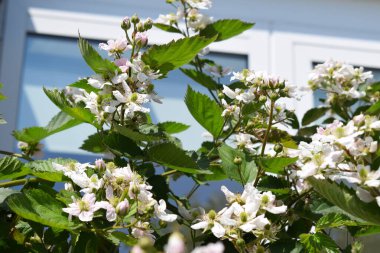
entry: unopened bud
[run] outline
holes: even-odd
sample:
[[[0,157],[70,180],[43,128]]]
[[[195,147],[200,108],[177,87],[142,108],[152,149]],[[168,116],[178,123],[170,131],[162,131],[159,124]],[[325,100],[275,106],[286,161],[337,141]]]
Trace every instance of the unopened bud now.
[[[283,145],[279,143],[277,143],[276,145],[275,143],[274,150],[276,153],[279,153],[283,151]]]
[[[121,201],[116,207],[116,213],[120,216],[125,216],[129,207],[129,203],[128,200],[124,199],[126,200]]]
[[[265,248],[260,245],[258,245],[255,252],[258,253],[265,253]]]
[[[145,30],[148,30],[152,28],[153,24],[153,20],[149,18],[144,22],[144,26]]]
[[[128,30],[131,26],[131,22],[129,17],[127,15],[123,20],[121,24],[121,28],[125,30]]]
[[[95,167],[100,170],[102,170],[106,168],[106,165],[103,159],[97,159],[95,162]]]
[[[145,25],[141,22],[139,22],[136,26],[137,31],[140,32],[144,32],[145,31],[144,26]]]
[[[242,158],[238,156],[237,155],[234,159],[234,161],[233,161],[235,165],[241,165],[242,163]]]
[[[241,249],[245,248],[245,243],[244,239],[240,238],[236,241],[236,245]]]
[[[259,98],[259,102],[263,103],[266,102],[267,98],[265,95],[261,95]]]
[[[218,97],[219,99],[223,99],[225,97],[224,93],[220,92],[218,92]]]
[[[139,18],[135,13],[131,18],[132,19],[130,19],[133,24],[135,24],[139,23],[140,19]]]
[[[273,101],[277,100],[279,97],[280,96],[276,93],[272,93],[270,96],[270,99]]]

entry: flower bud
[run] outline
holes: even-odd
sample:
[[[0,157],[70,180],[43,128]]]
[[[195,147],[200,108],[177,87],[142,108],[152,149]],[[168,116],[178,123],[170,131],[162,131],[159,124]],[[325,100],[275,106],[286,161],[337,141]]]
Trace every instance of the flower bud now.
[[[100,169],[98,170],[102,170],[106,168],[106,165],[104,161],[102,160],[104,159],[97,159],[95,162],[95,168]]]
[[[260,95],[259,100],[259,102],[263,103],[266,102],[267,98],[265,95]]]
[[[218,97],[219,99],[223,99],[225,97],[224,93],[220,92],[218,92]]]
[[[276,145],[275,143],[274,150],[276,153],[279,153],[283,151],[283,145],[279,143],[277,143]]]
[[[128,30],[131,26],[131,22],[129,17],[127,15],[123,20],[121,24],[121,28],[125,30]]]
[[[144,26],[145,25],[141,22],[139,22],[136,26],[137,31],[140,32],[144,32],[145,31]]]
[[[150,18],[148,18],[144,23],[144,29],[147,30],[151,29],[153,25],[153,20]]]
[[[244,239],[240,238],[236,241],[236,245],[241,249],[244,249],[245,247],[245,243]]]
[[[116,213],[120,216],[125,216],[129,207],[129,203],[127,199],[126,199],[122,201],[116,206]]]
[[[260,245],[258,245],[255,252],[258,253],[265,253],[265,248]]]
[[[148,42],[148,37],[145,32],[139,32],[135,35],[135,39],[137,43],[141,46],[146,46]]]
[[[137,24],[140,20],[138,16],[135,14],[130,18],[132,19],[130,19],[133,24]]]
[[[277,100],[279,97],[280,96],[276,93],[272,93],[270,96],[270,99],[273,101]]]
[[[238,156],[237,155],[234,159],[234,161],[233,161],[235,165],[241,165],[242,163],[242,158]]]

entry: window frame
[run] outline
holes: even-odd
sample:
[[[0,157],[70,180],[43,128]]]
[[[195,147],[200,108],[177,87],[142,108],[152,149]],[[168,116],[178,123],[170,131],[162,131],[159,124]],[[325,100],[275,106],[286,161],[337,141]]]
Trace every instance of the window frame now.
[[[117,38],[123,35],[122,31],[119,27],[122,17],[118,16],[93,14],[89,10],[87,13],[65,10],[54,2],[50,4],[42,0],[29,1],[17,0],[7,1],[5,26],[3,46],[3,53],[0,66],[0,76],[1,80],[4,84],[3,92],[7,95],[8,99],[3,102],[2,108],[8,109],[2,113],[8,124],[2,126],[2,137],[0,143],[2,149],[12,150],[14,141],[11,135],[12,131],[17,128],[17,115],[19,104],[19,96],[21,85],[25,45],[28,32],[39,35],[45,35],[78,38],[78,31],[83,38],[98,40],[106,40],[112,38]],[[217,52],[247,55],[249,68],[264,69],[269,69],[269,32],[264,30],[250,30],[232,39],[215,43],[210,46],[210,51]],[[149,33],[150,39],[149,44],[160,44],[168,42],[174,38],[178,38],[178,35],[166,33],[157,29],[152,29]],[[72,3],[71,9],[76,10],[76,5],[79,7],[84,4],[78,1],[78,3]],[[100,3],[95,2],[92,4],[101,6]],[[158,13],[152,13],[152,15],[158,15]],[[105,13],[110,12],[105,9]]]

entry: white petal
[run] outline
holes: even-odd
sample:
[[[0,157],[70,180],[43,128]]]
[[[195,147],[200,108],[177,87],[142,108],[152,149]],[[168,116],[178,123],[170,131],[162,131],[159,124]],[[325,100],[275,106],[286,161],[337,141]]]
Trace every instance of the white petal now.
[[[208,222],[206,221],[202,221],[198,223],[192,225],[191,228],[195,230],[199,229],[203,229],[207,228],[208,224]]]
[[[211,230],[215,237],[216,236],[218,238],[223,237],[225,234],[225,230],[222,225],[217,222],[214,222],[214,225]]]

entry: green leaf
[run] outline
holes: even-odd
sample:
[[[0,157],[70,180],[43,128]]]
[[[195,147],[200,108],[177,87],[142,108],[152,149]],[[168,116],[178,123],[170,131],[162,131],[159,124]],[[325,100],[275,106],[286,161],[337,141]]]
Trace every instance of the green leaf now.
[[[55,170],[52,163],[56,163],[62,165],[66,165],[70,163],[75,161],[71,159],[57,158],[52,158],[54,159],[40,160],[31,162],[25,165],[26,166],[31,169],[31,174],[39,178],[49,181],[56,182],[60,182],[64,181],[64,176],[62,172]]]
[[[380,111],[380,101],[379,101],[375,103],[369,107],[366,111],[367,114],[373,115],[377,115]]]
[[[267,172],[269,172],[279,174],[284,174],[284,168],[296,162],[298,158],[296,157],[292,158],[288,157],[267,157],[263,158],[258,158],[257,161],[265,170]]]
[[[67,214],[63,213],[62,208],[65,207],[62,203],[58,201],[53,197],[44,191],[39,189],[30,189],[22,191],[24,193],[13,194],[6,199],[6,202],[10,209],[23,218],[48,226],[64,229],[74,229],[79,228],[80,224],[69,220]]]
[[[198,92],[194,91],[189,85],[185,97],[185,102],[189,111],[197,122],[201,125],[215,137],[218,137],[222,130],[224,124],[224,120],[222,116],[222,110],[216,102],[212,100],[207,96]]]
[[[175,69],[191,61],[203,48],[207,46],[214,41],[216,37],[209,38],[205,38],[198,36],[189,37],[180,39],[174,42],[174,40],[167,44],[161,45],[154,45],[142,55],[142,59],[144,63],[148,65],[155,70],[159,70],[161,74],[166,75],[170,71]]]
[[[186,173],[197,174],[210,173],[205,170],[200,170],[195,162],[185,152],[185,151],[179,148],[175,145],[171,143],[162,143],[152,147],[148,150],[148,154],[151,159],[156,162],[160,164],[176,170],[181,171]]]
[[[304,127],[299,129],[297,134],[301,136],[310,136],[316,133],[316,128],[317,130],[318,125],[311,125],[313,126]]]
[[[325,115],[326,113],[330,108],[326,107],[320,107],[318,108],[313,108],[307,111],[303,117],[302,120],[302,125],[304,126],[309,124],[315,121]]]
[[[222,167],[218,166],[211,166],[210,165],[209,170],[213,173],[209,175],[202,175],[200,179],[203,181],[217,181],[224,180],[228,178]]]
[[[72,87],[79,88],[84,90],[89,93],[92,92],[98,93],[97,92],[100,90],[95,88],[89,84],[87,79],[81,79],[67,86]]]
[[[182,34],[182,32],[177,28],[173,26],[168,25],[160,23],[155,23],[153,24],[155,27],[167,32],[176,33]]]
[[[119,125],[114,125],[115,130],[119,133],[135,141],[141,141],[152,142],[157,141],[162,139],[162,136],[153,135],[149,134],[142,133],[134,130],[130,128],[121,126]]]
[[[0,188],[0,208],[4,208],[3,203],[7,197],[13,194],[19,193],[20,192],[19,190],[15,190],[10,188]]]
[[[106,145],[117,154],[122,155],[128,154],[130,156],[135,158],[143,155],[143,152],[135,142],[129,138],[117,133],[111,133],[104,138],[104,144]]]
[[[322,233],[318,232],[319,233],[311,234],[301,234],[300,237],[300,241],[303,245],[307,251],[309,253],[319,253],[323,252],[328,253],[340,253],[339,247],[336,244],[330,237]]]
[[[99,239],[95,234],[87,232],[81,232],[75,244],[75,246],[72,250],[73,253],[95,253],[99,252],[98,249],[98,245]]]
[[[254,181],[257,175],[257,168],[255,162],[248,157],[243,151],[235,149],[225,144],[218,148],[219,155],[222,161],[222,168],[224,169],[225,173],[228,177],[244,184]],[[241,162],[240,166],[234,163],[234,159],[237,157],[240,158]]]
[[[166,180],[167,178],[163,176],[159,175],[153,175],[147,179],[147,181],[152,187],[152,192],[154,195],[155,199],[160,199],[167,200],[168,198],[168,194],[170,191],[168,184],[168,183]]]
[[[380,233],[380,226],[365,226],[355,233],[355,237],[366,236],[378,234]]]
[[[89,136],[87,136],[89,137],[85,140],[80,148],[80,149],[91,152],[96,153],[102,153],[106,151],[107,147],[104,145],[103,140],[101,134],[97,133],[94,134]]]
[[[330,202],[337,206],[349,214],[368,222],[376,225],[380,225],[380,208],[374,202],[370,203],[364,203],[358,198],[354,192],[347,188],[343,185],[339,185],[329,180],[319,180],[309,176],[308,180],[316,191]]]
[[[38,143],[43,139],[49,136],[81,124],[82,122],[76,119],[61,111],[56,115],[52,118],[46,127],[33,127],[25,128],[20,131],[14,131],[13,134],[17,140],[29,143]]]
[[[345,226],[357,226],[358,224],[357,222],[353,221],[347,216],[343,214],[335,213],[331,213],[329,214],[328,214],[319,219],[316,225],[316,229],[319,230],[323,230],[323,229],[340,227]]]
[[[113,76],[118,71],[118,67],[112,62],[106,59],[103,59],[95,49],[84,39],[79,35],[78,43],[80,51],[84,59],[88,65],[95,73],[100,74],[104,76]]]
[[[186,75],[196,82],[209,89],[214,90],[218,89],[218,84],[213,78],[206,74],[202,72],[197,71],[194,69],[188,69],[180,68],[181,71]]]
[[[277,195],[281,195],[288,194],[290,191],[286,182],[280,178],[272,176],[266,176],[261,178],[257,186],[260,191],[270,191],[276,194]]]
[[[95,120],[95,115],[94,115],[88,110],[83,107],[81,107],[78,105],[71,105],[66,99],[66,95],[61,91],[56,90],[58,89],[50,90],[49,90],[44,87],[43,89],[45,93],[54,104],[64,112],[74,118],[82,122],[86,122],[91,124],[95,126],[95,127],[99,127]]]
[[[128,246],[133,246],[137,244],[138,240],[135,238],[120,231],[115,231],[111,233],[111,235],[119,240],[123,243]]]
[[[158,126],[164,130],[162,131],[164,131],[170,134],[174,134],[182,132],[188,129],[191,126],[182,123],[170,121],[168,121],[164,122],[158,123]]]
[[[203,36],[209,37],[213,37],[217,34],[217,38],[216,41],[220,41],[225,40],[238,35],[245,31],[250,29],[253,27],[254,23],[249,23],[236,19],[222,19],[208,25],[202,30],[200,31],[200,35]]]
[[[11,179],[21,177],[26,175],[30,173],[30,170],[24,166],[22,162],[20,162],[17,158],[13,157],[4,157],[0,159],[0,180]]]

